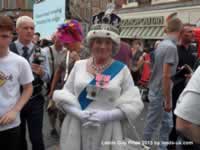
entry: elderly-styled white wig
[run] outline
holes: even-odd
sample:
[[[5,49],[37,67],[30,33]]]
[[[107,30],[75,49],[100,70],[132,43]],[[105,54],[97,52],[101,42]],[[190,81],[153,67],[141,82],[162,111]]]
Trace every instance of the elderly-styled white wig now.
[[[34,22],[32,18],[28,16],[21,16],[17,19],[16,24],[16,28],[17,28],[22,24],[26,22],[33,23],[34,25]]]

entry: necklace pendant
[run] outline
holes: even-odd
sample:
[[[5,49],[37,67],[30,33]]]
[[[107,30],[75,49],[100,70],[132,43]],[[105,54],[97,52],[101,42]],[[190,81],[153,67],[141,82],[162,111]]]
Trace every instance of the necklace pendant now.
[[[96,97],[96,92],[94,91],[92,91],[91,94],[92,97]]]
[[[97,65],[94,60],[94,58],[91,64],[91,67],[94,69],[97,74],[102,72],[104,70],[110,65],[111,61],[107,61],[107,63],[100,65],[97,66]]]

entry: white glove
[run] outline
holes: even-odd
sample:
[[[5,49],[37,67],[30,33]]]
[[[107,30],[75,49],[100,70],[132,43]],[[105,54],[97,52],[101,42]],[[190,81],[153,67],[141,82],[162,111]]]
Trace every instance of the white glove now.
[[[87,122],[89,117],[90,117],[90,112],[88,111],[83,111],[74,106],[67,104],[65,104],[62,106],[65,111],[71,114],[77,118],[81,121],[83,122]]]
[[[120,109],[115,109],[107,111],[105,110],[91,110],[90,116],[91,115],[88,119],[89,121],[99,123],[101,124],[106,123],[111,121],[120,120],[124,118],[125,117],[123,113]]]
[[[88,128],[89,127],[100,127],[102,125],[100,123],[92,121],[86,121],[88,122],[84,122],[82,125],[82,127]]]

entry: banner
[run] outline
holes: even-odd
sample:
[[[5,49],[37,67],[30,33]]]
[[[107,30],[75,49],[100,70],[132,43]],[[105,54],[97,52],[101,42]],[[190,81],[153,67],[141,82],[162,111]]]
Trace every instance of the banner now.
[[[35,24],[35,32],[39,32],[41,34],[41,38],[47,38],[51,36],[57,29],[57,28],[60,24],[64,23],[65,17],[65,0],[57,0],[59,1],[51,0],[45,0],[37,4],[34,4],[33,13],[33,17]]]

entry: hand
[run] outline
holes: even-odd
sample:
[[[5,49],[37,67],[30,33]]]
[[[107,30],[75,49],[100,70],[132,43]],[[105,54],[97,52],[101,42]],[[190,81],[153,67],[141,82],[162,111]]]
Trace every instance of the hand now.
[[[100,123],[101,124],[106,123],[111,120],[112,116],[113,115],[109,112],[111,111],[97,110],[93,110],[92,112],[91,110],[91,114],[88,120],[92,122]]]
[[[48,98],[51,99],[53,95],[53,91],[51,89],[50,92],[48,94]]]
[[[11,123],[16,119],[17,113],[16,111],[12,110],[8,112],[0,118],[0,125],[5,125]]]
[[[90,117],[88,118],[88,122],[86,122],[82,125],[85,127],[89,126],[98,127],[102,124],[105,123],[112,121],[115,121],[124,119],[125,117],[124,113],[119,109],[117,108],[112,109],[107,111],[108,110],[90,110]]]
[[[188,81],[192,76],[192,74],[185,74],[185,76],[187,79]]]
[[[88,128],[89,127],[100,127],[101,126],[100,123],[99,123],[92,121],[88,121],[84,123],[83,122],[82,127]]]
[[[55,112],[56,109],[57,111],[57,108],[55,102],[51,99],[49,99],[48,102],[47,107],[47,111],[50,112]]]
[[[41,78],[43,76],[44,72],[43,68],[39,65],[37,64],[32,64],[31,66],[32,70],[35,74],[40,76]]]
[[[192,72],[191,74],[185,74],[186,79],[185,83],[188,83],[192,76]]]
[[[172,106],[170,101],[165,101],[164,104],[164,109],[166,112],[170,112],[172,110]]]
[[[85,111],[79,111],[81,112],[77,113],[76,117],[77,116],[80,120],[81,121],[84,123],[88,121],[88,119],[91,115],[91,112],[84,110]]]

